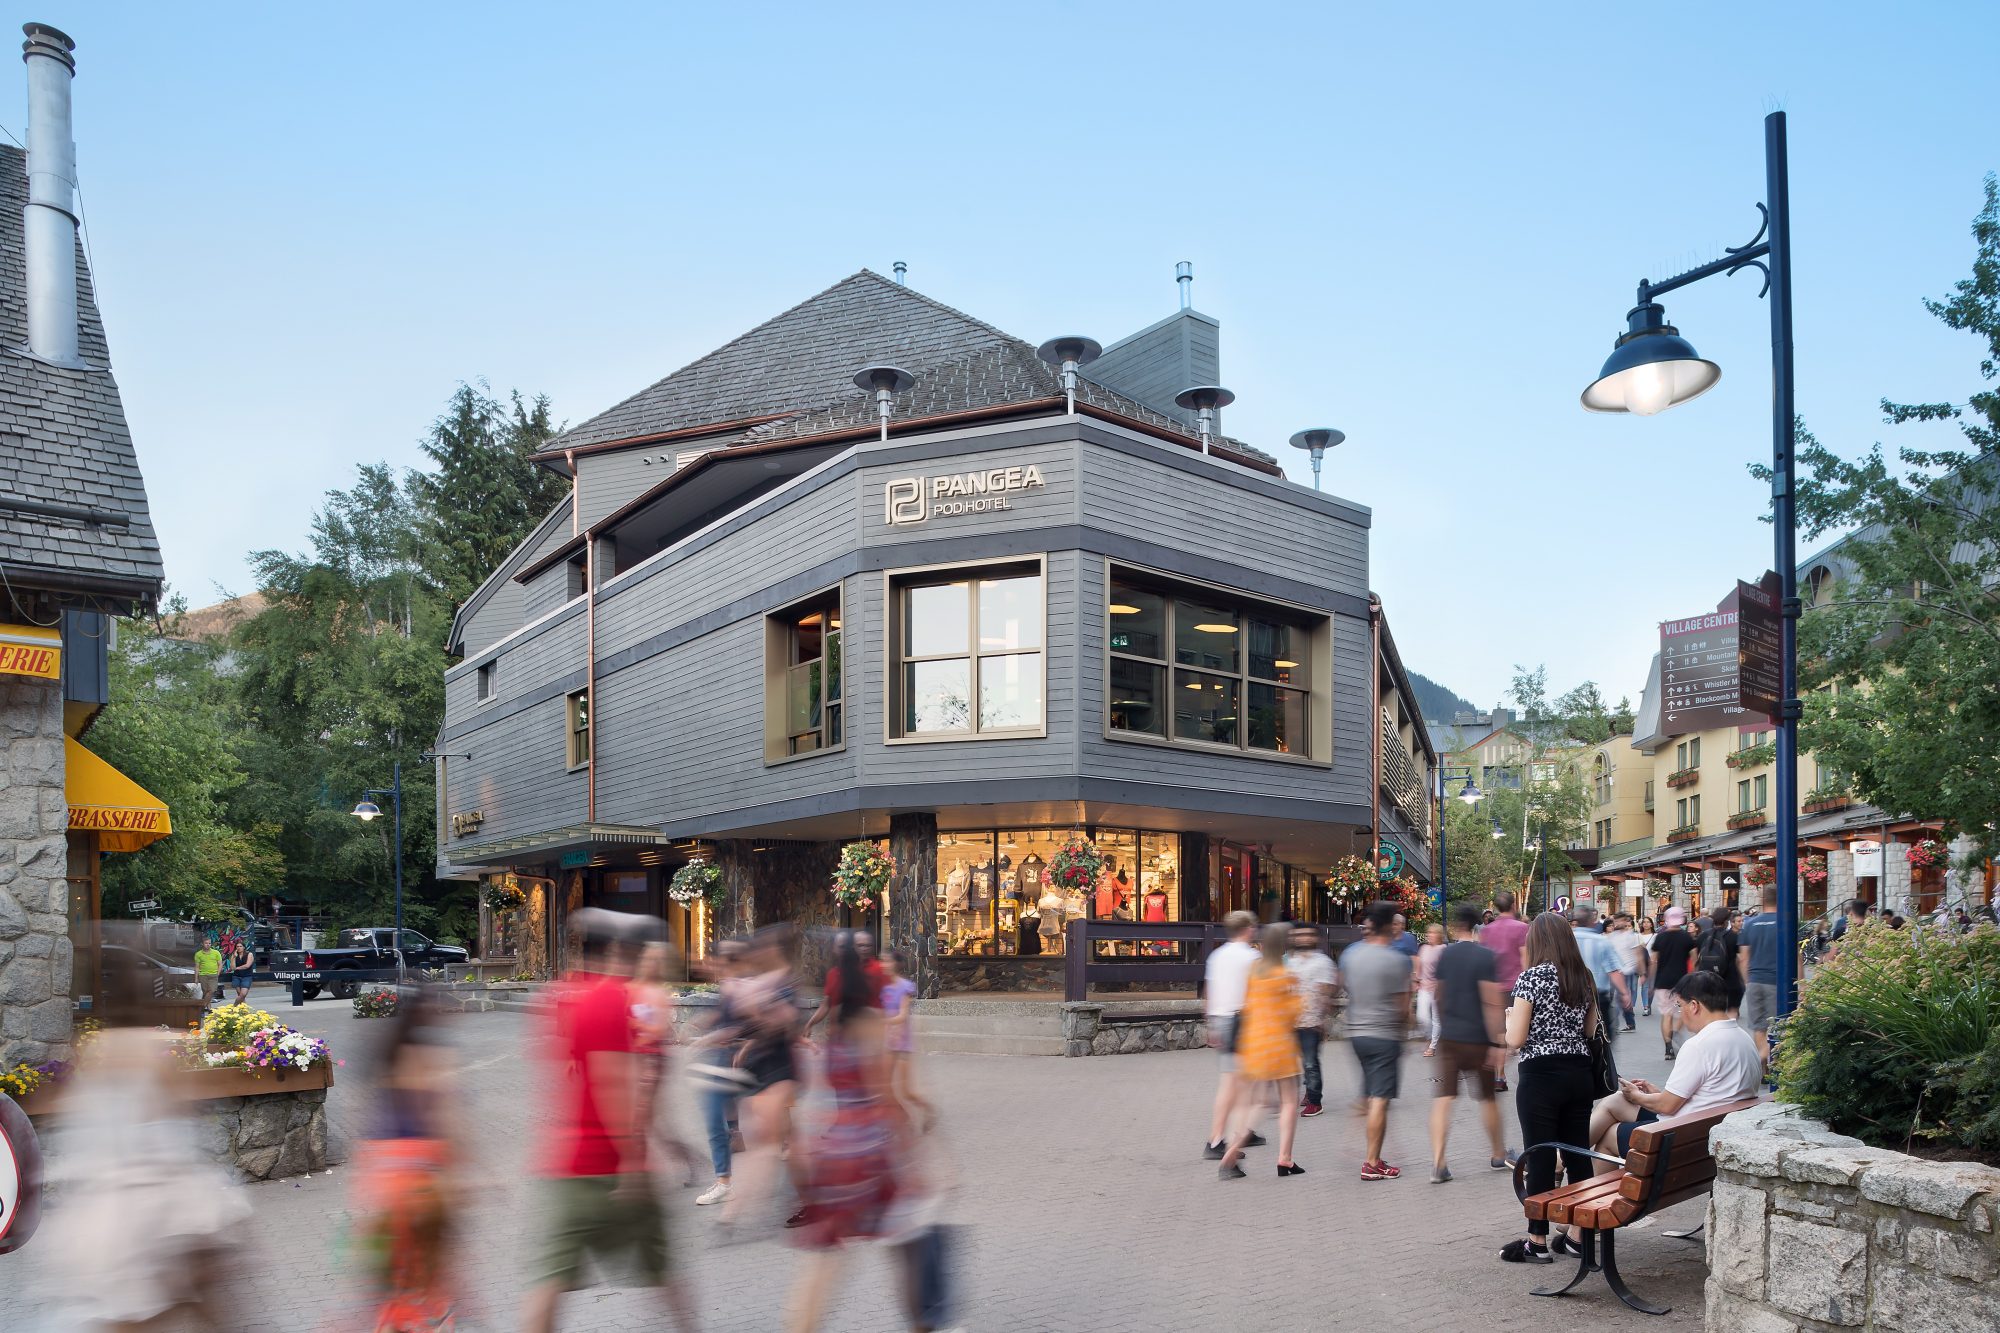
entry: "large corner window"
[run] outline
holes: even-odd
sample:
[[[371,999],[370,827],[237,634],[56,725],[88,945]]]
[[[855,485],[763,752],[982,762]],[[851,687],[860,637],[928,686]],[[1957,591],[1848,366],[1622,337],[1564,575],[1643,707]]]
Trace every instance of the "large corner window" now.
[[[766,759],[771,762],[842,748],[845,738],[842,669],[842,604],[840,590],[832,589],[775,612],[767,620],[766,647],[767,710]]]
[[[1040,734],[1044,726],[1045,596],[1042,566],[1038,562],[973,571],[952,570],[896,576],[890,582],[892,664],[890,739],[913,740]]]
[[[570,694],[566,701],[567,763],[573,769],[587,765],[591,758],[590,695],[588,689]]]
[[[1325,618],[1222,597],[1211,590],[1180,587],[1123,570],[1112,571],[1107,608],[1107,727],[1112,734],[1281,755],[1315,757],[1314,661],[1325,652]]]

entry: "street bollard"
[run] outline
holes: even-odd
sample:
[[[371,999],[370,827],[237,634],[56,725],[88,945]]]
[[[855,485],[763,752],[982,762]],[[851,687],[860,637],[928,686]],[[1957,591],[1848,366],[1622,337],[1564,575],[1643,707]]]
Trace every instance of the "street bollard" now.
[[[291,1007],[303,1007],[305,1003],[304,990],[304,983],[302,978],[296,977],[290,982],[291,998]]]

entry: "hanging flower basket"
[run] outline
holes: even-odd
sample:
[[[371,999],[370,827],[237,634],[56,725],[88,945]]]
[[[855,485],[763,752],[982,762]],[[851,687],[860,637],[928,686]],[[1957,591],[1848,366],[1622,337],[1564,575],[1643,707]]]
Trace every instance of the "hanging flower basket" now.
[[[1906,859],[1911,868],[1915,870],[1929,869],[1943,864],[1947,854],[1944,844],[1937,838],[1927,838],[1909,846],[1906,852]]]
[[[863,910],[875,905],[895,872],[895,860],[873,842],[862,841],[844,845],[834,872],[831,892],[838,905],[852,909]]]
[[[1801,877],[1809,887],[1819,888],[1827,883],[1829,876],[1827,857],[1821,853],[1807,857],[1800,871]]]
[[[1760,888],[1776,882],[1776,869],[1771,863],[1756,862],[1746,868],[1743,878],[1747,885]]]
[[[1090,840],[1079,834],[1072,834],[1049,862],[1048,875],[1051,882],[1061,888],[1082,891],[1092,888],[1103,874],[1106,866],[1106,859]]]
[[[488,884],[483,892],[490,911],[496,914],[523,909],[527,904],[527,893],[517,882],[507,879]]]
[[[719,906],[725,899],[727,890],[720,868],[705,861],[693,861],[677,869],[669,882],[667,894],[672,901],[686,907],[692,907],[696,902],[705,901],[712,906]]]
[[[1352,907],[1359,906],[1371,900],[1382,891],[1379,869],[1375,863],[1361,856],[1351,855],[1339,859],[1330,868],[1328,874],[1328,891],[1334,901]]]

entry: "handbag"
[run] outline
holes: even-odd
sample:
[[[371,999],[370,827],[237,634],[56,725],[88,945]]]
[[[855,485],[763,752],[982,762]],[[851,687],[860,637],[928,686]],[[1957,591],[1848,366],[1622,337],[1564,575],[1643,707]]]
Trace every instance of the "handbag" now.
[[[1601,1021],[1586,1040],[1589,1050],[1590,1068],[1594,1100],[1607,1097],[1619,1091],[1620,1083],[1610,1036]]]

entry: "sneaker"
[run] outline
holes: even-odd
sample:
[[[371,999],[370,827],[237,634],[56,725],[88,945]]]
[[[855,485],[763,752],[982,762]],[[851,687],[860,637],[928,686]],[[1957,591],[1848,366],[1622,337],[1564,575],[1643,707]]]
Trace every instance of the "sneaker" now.
[[[1494,1088],[1496,1093],[1506,1092],[1510,1090],[1507,1079],[1503,1076],[1497,1076],[1494,1083]]]
[[[1366,1181],[1387,1180],[1400,1178],[1401,1173],[1399,1169],[1384,1162],[1367,1162],[1362,1165],[1360,1172],[1360,1179]]]
[[[786,1218],[783,1226],[788,1229],[795,1229],[805,1226],[809,1222],[808,1209],[801,1208]]]
[[[1624,1031],[1627,1033],[1631,1033],[1636,1032],[1636,1027],[1635,1023],[1629,1022],[1625,1024]]]
[[[1497,1171],[1510,1171],[1518,1163],[1519,1155],[1517,1151],[1509,1149],[1502,1158],[1489,1158],[1489,1164],[1490,1168]]]
[[[1664,1058],[1669,1061],[1675,1060],[1676,1054],[1674,1047],[1669,1043],[1665,1049]]]
[[[1250,1147],[1263,1146],[1268,1142],[1266,1138],[1257,1132],[1252,1131],[1245,1142],[1245,1147]]]
[[[1222,1139],[1205,1145],[1203,1155],[1205,1160],[1221,1160],[1226,1154],[1226,1146]]]
[[[1652,1013],[1651,1005],[1642,1006],[1641,1015],[1650,1017]]]
[[[1309,1102],[1301,1106],[1300,1113],[1301,1117],[1315,1117],[1323,1114],[1323,1106],[1317,1102]]]
[[[699,1207],[723,1203],[731,1196],[731,1187],[729,1182],[718,1180],[708,1189],[696,1197],[694,1202]]]
[[[1447,1183],[1453,1179],[1452,1173],[1448,1167],[1435,1167],[1430,1177],[1430,1183]]]

